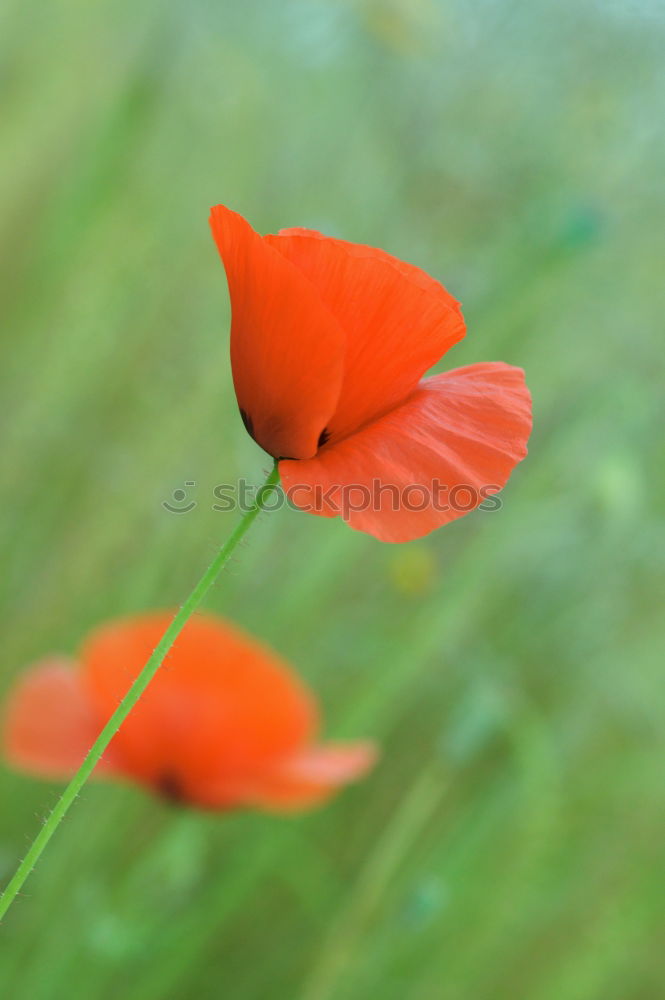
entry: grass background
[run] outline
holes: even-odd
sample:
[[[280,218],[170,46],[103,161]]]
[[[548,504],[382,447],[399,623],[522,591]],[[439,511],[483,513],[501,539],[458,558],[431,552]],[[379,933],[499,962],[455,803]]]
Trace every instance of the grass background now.
[[[656,1000],[662,993],[663,869],[665,858],[662,433],[663,421],[663,16],[657,0],[476,0],[386,0],[156,3],[6,0],[0,9],[1,462],[1,688],[45,651],[74,651],[86,630],[107,617],[180,601],[235,520],[211,509],[213,487],[242,475],[257,482],[268,465],[237,416],[227,356],[229,316],[224,276],[206,227],[208,207],[224,200],[264,231],[301,224],[385,248],[439,276],[463,302],[470,332],[445,365],[500,359],[525,367],[536,403],[531,455],[505,488],[501,512],[473,514],[418,543],[387,547],[333,522],[288,511],[263,519],[207,603],[264,636],[295,663],[323,699],[329,735],[374,738],[385,748],[376,774],[321,811],[295,818],[177,812],[126,786],[88,786],[0,932],[0,993],[12,1000],[213,1000],[516,1000]],[[58,791],[1,770],[0,875],[8,877]],[[187,515],[168,514],[160,504],[188,479],[199,506]]]

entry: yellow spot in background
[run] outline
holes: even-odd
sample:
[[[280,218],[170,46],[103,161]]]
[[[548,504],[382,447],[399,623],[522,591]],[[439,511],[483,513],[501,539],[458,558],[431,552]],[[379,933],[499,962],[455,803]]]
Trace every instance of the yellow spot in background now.
[[[390,579],[395,588],[399,592],[409,596],[417,596],[425,594],[431,591],[438,575],[438,566],[434,555],[430,548],[424,544],[399,548],[391,558],[388,569]]]

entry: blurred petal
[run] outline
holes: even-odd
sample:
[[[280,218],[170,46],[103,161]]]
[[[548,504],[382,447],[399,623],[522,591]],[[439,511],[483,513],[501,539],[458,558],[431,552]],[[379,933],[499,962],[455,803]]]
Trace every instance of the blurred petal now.
[[[313,697],[286,663],[267,647],[227,622],[209,615],[197,615],[187,623],[151,684],[110,745],[133,777],[187,798],[192,787],[258,770],[275,757],[291,754],[314,738],[318,725],[317,708]],[[92,633],[82,651],[85,682],[98,712],[106,719],[144,665],[173,617],[173,613],[156,613],[110,623]]]
[[[211,228],[226,270],[232,307],[231,358],[236,395],[248,431],[267,452],[275,457],[309,458],[316,453],[319,439],[335,409],[340,392],[345,341],[343,330],[302,272],[255,232],[240,215],[218,204],[212,209]]]
[[[311,807],[323,802],[342,786],[360,779],[372,768],[377,758],[377,750],[373,744],[366,742],[352,743],[333,743],[308,747],[297,753],[277,761],[260,774],[237,782],[227,788],[227,794],[232,794],[237,805],[248,806],[277,811],[288,811]]]
[[[76,664],[63,658],[53,658],[34,665],[19,679],[9,696],[4,727],[5,754],[10,764],[19,770],[47,778],[66,778],[72,775],[81,763],[101,730],[102,726],[81,685]],[[97,771],[113,772],[112,754],[107,754],[97,767]]]
[[[404,542],[421,536],[477,507],[488,493],[495,493],[506,483],[514,466],[527,454],[526,444],[531,430],[531,401],[522,370],[499,362],[468,366],[424,380],[405,403],[341,442],[322,448],[315,458],[300,462],[281,461],[279,474],[293,504],[324,516],[342,515],[351,526],[388,542]]]
[[[412,391],[423,374],[433,366],[447,350],[463,337],[465,328],[459,305],[441,284],[421,270],[375,248],[328,238],[310,230],[290,229],[264,239],[298,267],[316,287],[321,297],[346,333],[347,345],[342,385],[336,409],[327,426],[327,440],[334,442],[351,433],[404,400]]]

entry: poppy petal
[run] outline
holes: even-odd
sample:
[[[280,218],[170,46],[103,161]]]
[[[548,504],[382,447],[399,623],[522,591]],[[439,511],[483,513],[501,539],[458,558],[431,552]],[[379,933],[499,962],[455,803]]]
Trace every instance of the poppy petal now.
[[[505,485],[514,466],[526,456],[526,444],[531,428],[531,401],[522,370],[502,363],[486,363],[465,367],[424,380],[406,402],[341,442],[322,448],[315,458],[301,462],[280,462],[280,474],[288,497],[295,506],[326,516],[341,515],[351,526],[388,542],[401,542],[420,537],[472,510]]]
[[[342,379],[346,335],[317,292],[298,268],[255,232],[241,216],[218,204],[211,211],[211,228],[226,270],[232,307],[231,358],[235,390],[245,425],[256,441],[273,457],[309,458],[316,453],[319,439],[336,407]]]
[[[81,685],[76,664],[64,658],[51,658],[35,665],[19,678],[9,697],[4,728],[4,748],[6,757],[12,766],[21,771],[47,778],[59,779],[71,776],[81,763],[101,730],[101,724]],[[115,772],[111,756],[108,752],[97,767],[97,772]]]
[[[276,653],[225,620],[203,614],[192,617],[176,640],[163,665],[111,744],[129,775],[187,799],[196,797],[193,791],[199,784],[215,781],[260,770],[266,762],[295,752],[314,738],[318,727],[317,707],[312,696],[289,667]],[[98,713],[107,718],[149,657],[173,617],[173,612],[157,612],[110,623],[92,632],[82,650],[85,683]]]
[[[332,743],[308,747],[273,764],[261,773],[236,784],[233,794],[237,803],[273,811],[290,811],[315,805],[323,802],[342,786],[360,779],[372,768],[377,758],[377,751],[374,745],[368,742],[351,743]]]
[[[316,232],[302,229],[290,229],[264,239],[299,268],[316,287],[321,297],[347,334],[347,346],[342,385],[335,413],[327,424],[325,440],[334,443],[402,402],[413,390],[422,376],[464,335],[465,327],[459,304],[441,284],[420,269],[404,262],[379,249],[325,237]]]

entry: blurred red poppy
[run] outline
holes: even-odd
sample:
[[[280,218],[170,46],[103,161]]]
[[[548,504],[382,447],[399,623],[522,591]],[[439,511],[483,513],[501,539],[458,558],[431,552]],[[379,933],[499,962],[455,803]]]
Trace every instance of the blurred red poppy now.
[[[131,779],[173,800],[209,809],[252,807],[285,811],[313,806],[329,797],[339,787],[364,775],[374,763],[375,751],[369,742],[317,744],[318,712],[315,699],[287,664],[270,650],[225,621],[206,615],[189,620],[153,681],[111,743],[95,774]],[[5,755],[17,770],[52,779],[68,778],[77,769],[104,724],[162,636],[173,615],[156,613],[108,624],[93,632],[84,643],[78,663],[55,657],[36,663],[19,679],[9,697],[4,729]]]
[[[524,455],[531,428],[531,402],[522,370],[502,363],[475,364],[421,381],[421,376],[464,336],[465,326],[459,303],[433,277],[379,249],[325,237],[318,232],[298,228],[260,237],[241,216],[220,205],[213,207],[210,224],[226,270],[232,307],[231,358],[236,395],[245,426],[257,443],[279,461],[282,484],[295,505],[323,516],[342,516],[352,527],[393,543],[417,538],[477,507],[489,493],[499,491]]]

